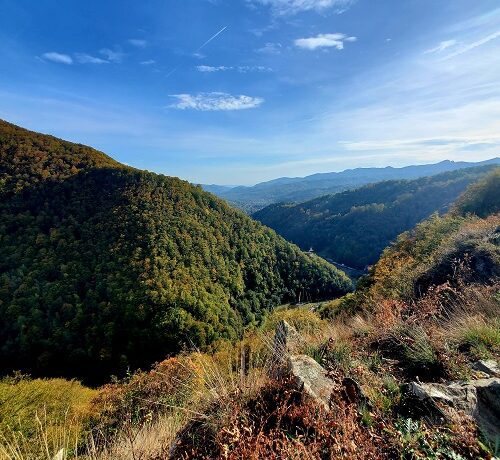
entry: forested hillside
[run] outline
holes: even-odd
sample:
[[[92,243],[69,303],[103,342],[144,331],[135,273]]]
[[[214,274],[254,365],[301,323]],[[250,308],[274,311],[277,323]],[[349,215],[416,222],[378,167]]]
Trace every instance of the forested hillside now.
[[[306,250],[311,247],[322,256],[359,269],[376,262],[383,250],[396,236],[412,227],[435,212],[441,213],[446,211],[449,207],[472,182],[477,181],[496,166],[483,166],[476,168],[469,168],[410,181],[386,181],[365,186],[359,189],[322,197],[300,204],[280,204],[272,205],[254,214],[255,218]]]
[[[434,164],[416,165],[399,168],[388,167],[382,168],[361,168],[351,169],[339,172],[313,174],[309,176],[292,178],[284,177],[250,186],[229,187],[211,186],[204,186],[206,190],[214,193],[240,208],[251,214],[272,204],[283,202],[290,202],[301,203],[325,195],[354,189],[372,183],[389,180],[410,180],[471,167],[476,167],[496,164],[500,165],[500,157],[476,163],[468,162],[456,162],[447,160]]]
[[[123,166],[105,154],[89,147],[64,141],[48,135],[38,135],[12,124],[0,120],[0,195],[16,193],[27,187],[32,187],[46,180],[62,180],[87,169],[111,167],[118,168]]]
[[[435,286],[445,286],[460,290],[464,289],[467,285],[494,285],[497,289],[496,299],[498,303],[498,281],[500,277],[500,192],[500,168],[497,168],[480,181],[471,185],[447,214],[441,216],[435,215],[419,224],[413,229],[398,236],[394,244],[384,250],[383,254],[360,284],[355,295],[347,295],[348,299],[356,299],[357,308],[366,308],[368,299],[375,309],[384,298],[410,303],[431,294]],[[456,300],[452,295],[449,300]]]
[[[68,458],[112,460],[129,459],[186,459],[297,458],[297,451],[312,459],[490,459],[498,457],[500,426],[498,422],[498,364],[500,357],[500,217],[499,170],[470,186],[446,215],[433,215],[400,237],[357,284],[357,290],[333,301],[276,308],[257,328],[247,329],[239,341],[220,341],[203,352],[195,350],[168,357],[148,370],[134,372],[125,379],[92,389],[64,379],[36,379],[17,374],[0,379],[0,458],[53,459],[59,451]],[[47,414],[43,424],[34,414]]]
[[[0,152],[3,196],[0,205],[0,358],[2,373],[17,368],[38,375],[62,375],[98,380],[148,364],[193,344],[202,347],[220,338],[237,338],[244,326],[256,323],[269,310],[280,303],[302,297],[316,299],[337,296],[351,290],[350,280],[340,271],[318,258],[306,255],[270,230],[201,189],[178,179],[126,168],[95,150],[24,130],[1,121],[0,126]]]

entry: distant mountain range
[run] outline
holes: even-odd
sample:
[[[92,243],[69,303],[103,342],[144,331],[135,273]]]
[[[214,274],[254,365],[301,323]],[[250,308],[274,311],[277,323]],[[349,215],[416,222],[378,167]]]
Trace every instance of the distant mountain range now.
[[[417,223],[433,214],[446,212],[451,205],[465,191],[467,187],[495,169],[495,165],[486,165],[481,167],[467,168],[412,180],[384,181],[331,195],[326,195],[300,204],[273,204],[255,213],[253,217],[270,227],[287,239],[299,245],[304,251],[311,247],[323,257],[359,269],[376,262],[384,249],[401,233],[414,227]],[[494,196],[486,201],[495,202]]]
[[[271,204],[281,202],[291,202],[300,203],[323,195],[332,194],[359,187],[368,184],[388,180],[398,180],[405,179],[409,180],[470,167],[500,164],[499,157],[480,162],[456,162],[447,160],[434,164],[416,165],[399,168],[390,167],[380,168],[363,168],[349,169],[341,172],[319,173],[304,177],[290,178],[284,177],[260,183],[253,186],[232,186],[201,185],[205,190],[215,194],[249,213],[255,212]]]

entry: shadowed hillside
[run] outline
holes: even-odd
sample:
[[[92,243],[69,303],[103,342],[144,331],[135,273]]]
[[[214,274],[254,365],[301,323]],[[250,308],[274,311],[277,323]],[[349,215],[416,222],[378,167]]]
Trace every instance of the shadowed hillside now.
[[[435,212],[443,214],[469,185],[484,176],[496,166],[491,165],[477,168],[469,168],[410,181],[387,181],[369,185],[355,190],[322,197],[300,204],[280,204],[272,205],[254,214],[256,219],[276,230],[280,234],[306,251],[311,247],[322,256],[359,269],[376,262],[383,250],[396,236],[412,227]]]
[[[67,375],[100,380],[152,362],[192,344],[203,347],[220,338],[236,339],[246,325],[253,324],[277,304],[303,296],[318,299],[340,295],[351,289],[351,282],[342,272],[318,258],[308,256],[269,230],[200,188],[178,179],[125,168],[95,150],[27,131],[2,122],[0,126],[1,167],[4,198],[0,205],[0,334],[0,360],[3,372],[15,369],[27,370],[37,375]]]

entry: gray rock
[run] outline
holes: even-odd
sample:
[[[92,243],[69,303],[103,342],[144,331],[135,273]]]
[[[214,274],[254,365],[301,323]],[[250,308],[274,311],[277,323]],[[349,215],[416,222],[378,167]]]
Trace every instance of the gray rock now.
[[[315,402],[323,407],[328,411],[330,410],[330,402],[331,396],[335,388],[334,382],[328,377],[326,370],[311,357],[304,355],[289,356],[288,363],[288,373],[292,379],[295,386],[300,391],[307,397],[311,398]]]
[[[483,379],[467,382],[452,382],[447,384],[431,383],[418,383],[414,382],[409,385],[409,392],[425,406],[429,408],[432,416],[440,413],[446,420],[446,415],[436,403],[462,411],[466,414],[473,417],[486,434],[493,439],[500,435],[500,379],[496,378]]]
[[[492,377],[500,377],[500,367],[498,363],[494,360],[481,360],[476,362],[472,365],[472,369],[487,374]]]
[[[280,377],[286,370],[288,358],[297,348],[302,339],[297,330],[287,322],[283,320],[281,320],[276,327],[272,355],[268,372],[273,377]]]
[[[301,341],[302,339],[298,331],[285,320],[281,320],[278,324],[275,331],[274,345],[273,349],[273,353],[281,357],[294,352],[297,346]]]

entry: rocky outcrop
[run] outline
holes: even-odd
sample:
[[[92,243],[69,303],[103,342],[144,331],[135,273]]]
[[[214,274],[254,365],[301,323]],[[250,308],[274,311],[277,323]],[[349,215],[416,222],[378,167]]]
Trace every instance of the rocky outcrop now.
[[[311,399],[323,407],[327,412],[330,408],[330,399],[335,387],[334,382],[329,378],[326,370],[311,357],[304,355],[295,355],[289,357],[287,371],[297,389],[302,392],[304,396]]]
[[[285,320],[281,320],[276,327],[273,348],[273,354],[277,360],[286,359],[286,356],[292,353],[296,352],[298,345],[302,342],[302,338],[296,329]]]
[[[476,362],[472,365],[472,369],[483,373],[489,376],[494,377],[500,377],[500,367],[498,363],[494,360],[481,360]]]
[[[461,411],[468,415],[473,417],[486,434],[493,439],[500,435],[500,378],[490,378],[464,382],[453,382],[445,384],[435,383],[420,383],[414,382],[408,385],[408,390],[411,396],[421,403],[419,410],[423,408],[427,409],[428,415],[434,422],[444,422],[448,420],[447,409],[453,409]]]
[[[286,321],[282,320],[276,326],[271,360],[269,364],[268,372],[271,377],[276,378],[280,378],[286,374],[289,366],[288,359],[292,353],[296,352],[302,340],[302,338],[296,329]]]
[[[327,370],[311,357],[303,354],[295,354],[303,340],[295,328],[285,321],[280,321],[276,327],[273,350],[273,360],[272,373],[275,378],[289,378],[296,389],[300,391],[304,397],[309,398],[326,410],[330,410],[330,404],[331,396],[334,391],[340,392],[346,401],[352,404],[369,406],[369,400],[363,393],[359,384],[351,378],[344,378],[342,384],[336,383],[330,378]]]

